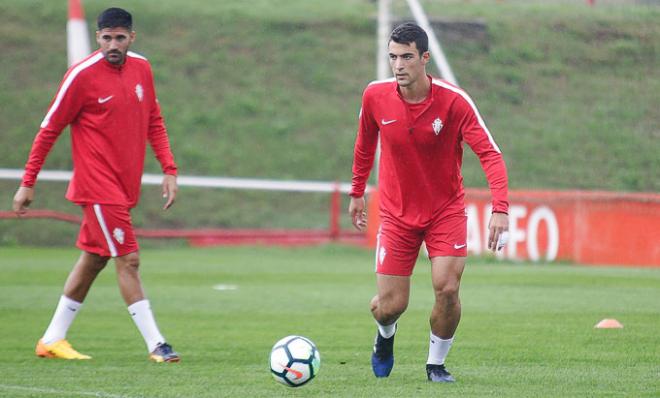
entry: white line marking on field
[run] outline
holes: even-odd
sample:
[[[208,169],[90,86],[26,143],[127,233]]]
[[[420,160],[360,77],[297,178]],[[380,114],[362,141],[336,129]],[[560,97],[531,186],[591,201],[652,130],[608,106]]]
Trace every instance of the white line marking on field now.
[[[214,285],[213,288],[215,290],[223,291],[232,290],[237,290],[239,286],[235,285],[223,284],[216,284],[218,285]]]
[[[0,390],[15,390],[48,394],[61,394],[79,396],[86,396],[102,398],[131,398],[130,396],[111,394],[100,392],[73,391],[61,390],[49,388],[29,387],[17,385],[8,385],[0,384]]]

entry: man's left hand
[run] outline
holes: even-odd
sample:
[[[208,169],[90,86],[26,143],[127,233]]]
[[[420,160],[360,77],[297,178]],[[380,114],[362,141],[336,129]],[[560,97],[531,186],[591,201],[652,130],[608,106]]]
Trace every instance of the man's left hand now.
[[[488,248],[494,252],[501,250],[505,246],[508,239],[509,219],[506,213],[493,212],[489,224]]]
[[[177,177],[174,175],[166,174],[163,179],[162,186],[162,192],[163,198],[166,198],[167,200],[163,208],[165,210],[169,209],[173,204],[175,200],[178,188],[177,183]]]

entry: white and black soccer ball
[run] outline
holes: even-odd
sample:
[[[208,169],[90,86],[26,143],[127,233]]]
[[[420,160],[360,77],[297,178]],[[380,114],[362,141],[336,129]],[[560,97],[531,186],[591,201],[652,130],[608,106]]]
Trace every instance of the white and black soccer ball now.
[[[310,340],[301,336],[292,335],[283,338],[276,342],[271,350],[270,359],[270,365],[271,373],[276,381],[290,387],[298,387],[307,383],[317,375],[320,367],[320,354],[314,343]]]

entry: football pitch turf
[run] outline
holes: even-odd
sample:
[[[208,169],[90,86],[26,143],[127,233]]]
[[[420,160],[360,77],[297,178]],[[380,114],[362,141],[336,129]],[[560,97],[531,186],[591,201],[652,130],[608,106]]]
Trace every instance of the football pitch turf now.
[[[145,346],[119,295],[112,263],[99,277],[67,337],[77,349],[94,359],[80,362],[42,359],[33,356],[34,345],[48,324],[67,275],[79,252],[73,249],[57,249],[0,247],[0,353],[0,397],[95,397],[118,398],[153,397],[419,397],[430,396],[455,397],[573,397],[602,396],[658,397],[660,393],[660,269],[647,269],[499,263],[470,257],[461,288],[463,316],[447,365],[458,381],[451,385],[430,384],[424,379],[428,342],[428,315],[433,301],[428,263],[420,260],[414,274],[410,305],[399,323],[395,349],[395,367],[389,379],[374,379],[369,362],[375,327],[367,306],[375,290],[372,252],[358,248],[334,245],[295,249],[248,247],[201,249],[180,248],[146,249],[142,252],[142,277],[161,330],[182,357],[179,364],[156,364],[148,362]],[[268,356],[273,342],[292,333],[312,338],[322,355],[319,376],[304,387],[292,390],[275,382],[269,373]],[[602,318],[616,318],[626,326],[622,329],[593,329]]]

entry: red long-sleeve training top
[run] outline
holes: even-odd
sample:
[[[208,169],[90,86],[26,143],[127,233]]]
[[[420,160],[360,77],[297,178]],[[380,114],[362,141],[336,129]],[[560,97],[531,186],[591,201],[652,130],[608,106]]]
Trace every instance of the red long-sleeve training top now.
[[[108,62],[100,51],[96,51],[84,60],[70,68],[65,75],[34,140],[25,169],[22,186],[32,187],[50,150],[65,127],[71,124],[73,175],[65,197],[76,204],[96,203],[125,206],[131,208],[138,203],[147,142],[148,140],[165,174],[176,175],[177,171],[166,130],[157,100],[151,68],[146,58],[129,51],[123,65],[114,65]]]
[[[353,174],[351,196],[360,197],[364,195],[365,188],[373,163],[379,135],[381,146],[378,180],[381,216],[392,218],[412,227],[424,227],[448,204],[464,194],[463,179],[461,173],[464,140],[479,157],[493,197],[493,212],[508,212],[508,187],[506,167],[501,153],[472,100],[463,90],[444,81],[429,77],[431,88],[428,98],[421,104],[408,104],[401,96],[395,79],[372,82],[364,91],[354,152]]]

